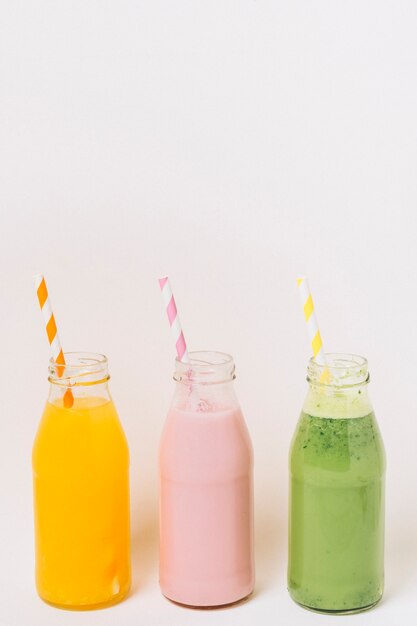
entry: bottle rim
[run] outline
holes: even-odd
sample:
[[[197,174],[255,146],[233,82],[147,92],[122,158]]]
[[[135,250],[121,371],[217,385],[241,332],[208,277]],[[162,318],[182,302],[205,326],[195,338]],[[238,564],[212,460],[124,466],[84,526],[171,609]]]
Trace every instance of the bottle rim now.
[[[49,373],[48,380],[53,384],[65,386],[89,385],[103,383],[110,379],[108,368],[108,360],[105,354],[81,351],[64,352],[65,365],[57,364],[52,357],[49,362]]]
[[[310,358],[307,368],[307,381],[311,384],[326,387],[333,387],[342,388],[368,384],[370,380],[370,375],[368,369],[368,362],[366,358],[357,354],[347,353],[325,353],[326,364],[319,364],[314,357]]]
[[[218,351],[193,351],[188,353],[189,362],[180,361],[176,356],[175,364],[174,381],[189,384],[218,384],[234,380],[236,376],[234,360],[230,354]]]

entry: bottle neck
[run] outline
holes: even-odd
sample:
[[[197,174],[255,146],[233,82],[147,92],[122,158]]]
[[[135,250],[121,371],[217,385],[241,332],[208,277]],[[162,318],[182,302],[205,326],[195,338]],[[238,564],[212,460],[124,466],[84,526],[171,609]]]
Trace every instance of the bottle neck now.
[[[189,352],[189,359],[187,363],[176,360],[176,364],[174,376],[175,384],[175,391],[172,406],[174,408],[196,412],[211,412],[234,408],[238,405],[234,389],[235,369],[233,358],[225,353],[215,352]]]
[[[49,367],[49,378],[50,384],[49,401],[54,403],[63,399],[65,393],[70,389],[73,399],[91,397],[98,398],[104,402],[111,400],[108,384],[109,376],[107,359],[104,355],[89,353],[74,352],[64,354],[65,360],[65,365],[60,365],[51,360]]]
[[[303,408],[304,412],[312,416],[341,419],[363,417],[372,412],[372,407],[368,392],[369,375],[367,361],[361,356],[349,354],[325,354],[325,364],[318,364],[314,358],[309,361],[307,379],[309,387]]]
[[[106,381],[101,383],[96,383],[86,386],[80,386],[78,385],[70,386],[71,392],[74,399],[87,398],[99,398],[103,403],[111,400],[111,397],[108,382]],[[69,387],[66,386],[58,385],[52,382],[49,389],[48,402],[55,403],[62,401],[65,393]]]
[[[205,412],[209,413],[219,411],[237,408],[238,402],[235,392],[234,386],[232,380],[217,384],[185,384],[182,382],[176,382],[172,404],[173,408],[195,412]]]

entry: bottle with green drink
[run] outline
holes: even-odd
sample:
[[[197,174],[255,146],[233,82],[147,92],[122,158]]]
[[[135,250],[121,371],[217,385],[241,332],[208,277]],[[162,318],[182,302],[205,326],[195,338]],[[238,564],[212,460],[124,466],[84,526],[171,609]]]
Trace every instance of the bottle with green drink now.
[[[357,355],[325,354],[321,364],[313,357],[308,364],[308,392],[292,442],[290,456],[289,556],[288,573],[288,586],[291,597],[303,607],[326,613],[347,613],[365,610],[375,605],[382,597],[384,581],[384,490],[385,456],[382,440],[368,394],[369,373],[366,359]]]

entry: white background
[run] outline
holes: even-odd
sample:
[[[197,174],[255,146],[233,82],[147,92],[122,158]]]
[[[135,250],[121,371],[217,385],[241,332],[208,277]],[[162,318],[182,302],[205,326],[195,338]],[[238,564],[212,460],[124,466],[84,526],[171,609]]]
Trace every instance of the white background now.
[[[291,602],[286,591],[287,451],[305,392],[305,368],[310,352],[295,282],[298,272],[309,276],[326,350],[355,352],[368,356],[372,379],[371,392],[387,450],[386,592],[382,604],[370,613],[344,618],[346,623],[389,625],[410,622],[417,609],[417,521],[416,266],[417,5],[414,0],[302,0],[209,0],[106,0],[2,0],[0,4],[0,260],[1,264],[0,387],[0,626],[125,625],[333,624],[338,619],[305,612]],[[101,351],[108,354],[112,376],[111,389],[130,442],[134,588],[128,600],[111,609],[84,614],[53,610],[36,597],[33,580],[31,445],[47,394],[48,347],[31,277],[38,271],[45,273],[65,350]],[[256,537],[257,583],[253,599],[237,608],[213,612],[192,611],[172,605],[159,594],[158,575],[156,446],[172,392],[173,348],[156,280],[169,273],[190,349],[217,349],[233,353],[237,366],[237,389],[254,443],[256,459]]]

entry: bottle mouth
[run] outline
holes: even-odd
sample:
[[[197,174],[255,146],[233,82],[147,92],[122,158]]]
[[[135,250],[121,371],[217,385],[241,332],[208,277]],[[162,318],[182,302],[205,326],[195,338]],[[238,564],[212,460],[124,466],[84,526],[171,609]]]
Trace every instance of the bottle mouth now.
[[[350,387],[369,383],[370,378],[367,359],[359,355],[347,353],[325,353],[326,364],[318,364],[313,356],[309,361],[307,371],[307,380],[310,384],[327,386],[328,387]]]
[[[65,365],[58,364],[51,358],[49,364],[49,375],[48,379],[51,383],[64,386],[77,386],[97,384],[106,382],[110,377],[108,371],[108,360],[106,356],[98,353],[82,352],[64,352]]]
[[[175,365],[174,380],[178,382],[200,384],[216,384],[231,381],[235,379],[235,364],[232,356],[226,353],[215,351],[194,351],[188,353],[189,359],[188,363],[183,362],[176,358]]]

